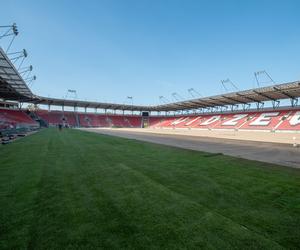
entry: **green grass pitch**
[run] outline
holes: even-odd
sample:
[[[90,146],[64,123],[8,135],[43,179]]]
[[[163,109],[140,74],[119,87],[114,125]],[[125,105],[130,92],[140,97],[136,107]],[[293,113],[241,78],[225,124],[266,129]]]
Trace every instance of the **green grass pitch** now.
[[[181,149],[73,130],[65,130],[60,132],[55,129],[47,129],[5,146],[0,146],[0,249],[236,249],[296,249],[300,247],[300,171],[226,156]]]

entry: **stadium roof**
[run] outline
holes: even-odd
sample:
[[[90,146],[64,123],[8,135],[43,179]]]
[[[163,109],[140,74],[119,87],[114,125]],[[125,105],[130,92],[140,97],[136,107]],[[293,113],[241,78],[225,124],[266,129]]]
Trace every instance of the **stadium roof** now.
[[[267,101],[276,101],[284,99],[295,99],[300,97],[300,81],[296,81],[294,82],[286,83],[248,90],[229,93],[208,97],[199,98],[195,99],[178,102],[162,105],[157,106],[158,109],[163,110],[181,110],[190,109],[207,108],[221,106],[233,105],[255,103],[261,103]]]
[[[38,104],[52,105],[76,107],[108,109],[117,110],[140,111],[169,111],[188,110],[204,108],[211,108],[215,107],[233,105],[255,103],[261,103],[267,101],[275,101],[285,99],[296,99],[300,97],[300,81],[298,81],[259,88],[213,96],[194,99],[154,106],[128,105],[124,104],[106,103],[75,100],[52,98],[42,97],[33,94],[10,60],[6,55],[4,51],[0,47],[0,98],[8,100],[13,100],[22,102],[26,102]]]
[[[300,81],[296,81],[277,85],[230,93],[208,97],[200,98],[178,102],[161,105],[151,106],[128,105],[120,104],[106,103],[72,100],[64,99],[48,98],[36,96],[32,99],[33,103],[41,104],[77,107],[95,108],[119,110],[149,111],[168,111],[187,110],[203,108],[211,108],[221,106],[255,103],[261,103],[267,101],[275,101],[285,99],[295,99],[300,97]]]
[[[23,79],[20,75],[17,70],[6,55],[0,46],[0,97],[3,98],[13,100],[26,100],[31,99],[33,95],[31,91],[28,87]]]
[[[88,108],[95,108],[106,109],[119,110],[148,111],[149,110],[149,106],[132,105],[121,104],[107,103],[97,102],[85,101],[75,100],[65,99],[49,98],[37,96],[36,95],[34,99],[32,102],[36,104],[54,105],[61,106],[77,107]]]

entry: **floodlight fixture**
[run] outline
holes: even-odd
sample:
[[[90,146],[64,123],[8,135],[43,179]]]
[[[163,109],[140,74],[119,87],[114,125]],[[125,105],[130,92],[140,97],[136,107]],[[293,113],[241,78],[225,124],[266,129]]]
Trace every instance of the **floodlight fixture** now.
[[[10,58],[10,60],[16,62],[18,59],[23,58],[24,58],[28,57],[28,53],[26,49],[24,49],[21,51],[9,53],[7,53],[7,56],[16,56],[12,58]]]
[[[4,29],[8,28],[8,30],[6,30],[4,34],[0,36],[0,39],[6,37],[15,35],[13,36],[17,36],[19,34],[18,29],[16,23],[11,24],[13,25],[8,25],[0,26],[0,28],[4,28]]]
[[[34,80],[35,82],[37,78],[35,75],[31,77],[24,80],[27,82],[28,87],[32,87],[32,84]]]
[[[18,29],[16,23],[13,23],[12,28],[12,30],[15,36],[17,36],[19,34]]]
[[[25,73],[30,72],[33,70],[33,66],[31,65],[29,66],[24,68],[20,68],[19,71],[19,73],[20,75]]]
[[[23,54],[25,58],[29,55],[28,54],[26,50],[27,49],[23,49]]]
[[[131,100],[131,104],[133,107],[133,96],[127,96],[127,99]]]
[[[71,96],[72,95],[73,95],[73,99],[75,99],[76,100],[78,96],[77,95],[77,91],[74,89],[68,89],[64,99],[67,99],[69,96],[69,92]]]
[[[34,75],[35,76],[25,78],[24,81],[29,81],[36,80],[37,77]]]

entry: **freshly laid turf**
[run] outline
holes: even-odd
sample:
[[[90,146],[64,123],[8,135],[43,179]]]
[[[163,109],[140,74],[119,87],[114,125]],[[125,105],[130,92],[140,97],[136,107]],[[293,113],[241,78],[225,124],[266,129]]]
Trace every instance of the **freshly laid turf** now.
[[[53,129],[48,129],[0,148],[0,249],[7,249],[190,249],[297,249],[300,245],[300,170],[277,167],[262,163],[239,159],[216,154],[214,155],[96,134],[74,130],[65,130],[61,132]]]

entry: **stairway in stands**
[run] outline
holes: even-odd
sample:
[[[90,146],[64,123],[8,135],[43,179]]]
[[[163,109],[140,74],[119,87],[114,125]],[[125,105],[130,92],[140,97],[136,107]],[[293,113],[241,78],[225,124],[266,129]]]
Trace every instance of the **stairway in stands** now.
[[[40,124],[40,127],[48,127],[48,123],[37,115],[35,112],[28,110],[25,112],[35,121]]]
[[[74,113],[77,127],[80,127],[80,123],[79,116],[77,113]]]
[[[124,118],[124,123],[125,127],[129,127],[132,128],[133,127],[129,120],[129,118],[128,120],[125,116]]]

